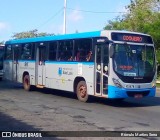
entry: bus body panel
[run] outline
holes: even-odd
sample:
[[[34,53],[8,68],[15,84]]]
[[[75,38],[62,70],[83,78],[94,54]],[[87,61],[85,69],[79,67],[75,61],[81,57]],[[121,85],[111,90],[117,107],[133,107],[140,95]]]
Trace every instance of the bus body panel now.
[[[93,63],[88,63],[70,62],[55,62],[47,61],[46,63],[45,61],[46,73],[46,83],[45,87],[50,88],[56,89],[69,91],[74,92],[73,85],[74,85],[74,81],[76,77],[83,77],[85,80],[87,84],[88,94],[93,95],[94,93],[93,79],[94,77],[90,75],[92,74],[93,76],[94,71],[94,67]]]
[[[33,60],[20,60],[18,61],[19,65],[19,69],[18,78],[17,82],[23,83],[23,77],[24,73],[28,73],[30,77],[30,79],[31,85],[35,85],[35,61]]]
[[[5,79],[12,81],[13,79],[13,64],[12,60],[5,60],[4,63],[4,75]]]

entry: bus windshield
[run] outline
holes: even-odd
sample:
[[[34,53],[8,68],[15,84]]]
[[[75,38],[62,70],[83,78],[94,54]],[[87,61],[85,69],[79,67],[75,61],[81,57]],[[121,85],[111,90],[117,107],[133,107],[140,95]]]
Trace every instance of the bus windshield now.
[[[131,77],[131,80],[134,76],[134,79],[139,78],[149,78],[149,77],[153,79],[153,78],[155,71],[155,61],[154,48],[153,46],[139,45],[118,44],[115,44],[114,54],[113,61],[113,67],[118,76],[120,76],[122,79],[123,81],[128,82],[129,80],[126,81],[124,80],[123,79],[127,79],[127,77]],[[126,78],[123,78],[121,77],[125,77]]]

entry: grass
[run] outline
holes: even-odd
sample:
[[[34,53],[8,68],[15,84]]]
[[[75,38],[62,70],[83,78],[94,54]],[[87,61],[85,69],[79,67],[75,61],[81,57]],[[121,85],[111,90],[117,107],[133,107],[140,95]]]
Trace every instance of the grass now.
[[[159,88],[160,88],[160,84],[156,84],[156,87]]]
[[[158,74],[157,77],[157,81],[159,81],[160,82],[160,74]],[[160,83],[157,83],[156,82],[156,87],[159,88],[160,88]]]

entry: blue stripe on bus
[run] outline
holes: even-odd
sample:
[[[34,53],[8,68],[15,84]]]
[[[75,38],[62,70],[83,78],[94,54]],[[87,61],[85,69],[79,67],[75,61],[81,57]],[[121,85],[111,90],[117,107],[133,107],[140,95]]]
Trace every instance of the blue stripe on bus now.
[[[18,62],[28,62],[35,63],[37,61],[33,60],[18,60]],[[13,62],[15,60],[4,60],[4,62]]]
[[[94,62],[76,62],[62,61],[47,61],[44,63],[49,64],[73,64],[71,65],[76,64],[90,65],[94,65]]]
[[[71,64],[71,65],[75,64],[78,65],[76,64],[90,65],[94,65],[94,62],[76,62],[70,61],[72,62],[68,61],[45,61],[46,64]],[[18,62],[27,62],[34,63],[37,61],[33,60],[18,60]],[[13,62],[13,60],[4,60],[4,62]]]
[[[84,33],[70,34],[62,35],[50,36],[42,37],[30,38],[15,40],[11,40],[6,42],[6,44],[10,44],[23,43],[34,42],[38,42],[42,41],[40,42],[46,41],[59,40],[74,39],[83,38],[96,37],[100,37],[101,33],[101,31],[97,31],[93,32],[88,32]]]
[[[145,97],[154,97],[156,92],[156,88],[151,88],[137,89],[129,89],[119,88],[114,86],[108,85],[108,98],[128,98],[129,96],[127,94],[127,90],[129,93],[129,91],[133,92],[133,91],[137,93],[138,95],[138,93],[142,93],[143,91],[146,92],[144,91],[149,91],[149,94]]]
[[[28,62],[35,63],[37,61],[33,60],[18,60],[18,62]]]

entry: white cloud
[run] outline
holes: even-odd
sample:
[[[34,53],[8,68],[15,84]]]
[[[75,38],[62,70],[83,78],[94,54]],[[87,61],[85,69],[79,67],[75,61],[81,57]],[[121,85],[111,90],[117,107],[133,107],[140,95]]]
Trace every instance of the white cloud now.
[[[81,12],[77,10],[78,11],[75,10],[71,12],[68,16],[68,18],[70,21],[77,22],[83,19],[82,13]]]
[[[0,31],[8,30],[9,29],[9,25],[7,23],[1,22],[0,23]]]

